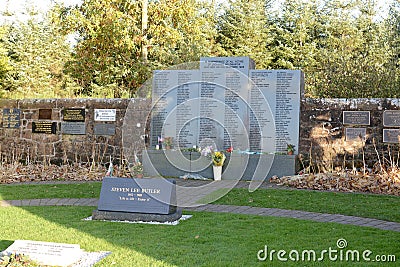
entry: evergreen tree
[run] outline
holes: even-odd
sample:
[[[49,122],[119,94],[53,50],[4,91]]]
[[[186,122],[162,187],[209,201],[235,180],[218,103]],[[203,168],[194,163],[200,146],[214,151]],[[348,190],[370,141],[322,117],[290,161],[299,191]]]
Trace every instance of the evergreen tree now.
[[[47,19],[40,19],[37,11],[33,8],[28,8],[26,13],[30,15],[27,21],[17,21],[7,27],[7,31],[4,37],[4,46],[10,58],[10,65],[12,69],[7,70],[6,76],[1,85],[2,95],[9,98],[47,98],[72,96],[72,92],[69,89],[71,84],[67,82],[69,78],[63,74],[64,63],[68,60],[70,53],[70,48],[65,40],[65,36],[61,35],[58,28]]]
[[[225,12],[219,16],[218,25],[218,42],[221,46],[223,50],[220,55],[225,56],[250,56],[256,63],[257,68],[262,69],[269,67],[272,57],[271,53],[267,48],[272,41],[272,36],[270,32],[270,27],[269,20],[272,14],[270,14],[272,1],[258,0],[229,0]]]

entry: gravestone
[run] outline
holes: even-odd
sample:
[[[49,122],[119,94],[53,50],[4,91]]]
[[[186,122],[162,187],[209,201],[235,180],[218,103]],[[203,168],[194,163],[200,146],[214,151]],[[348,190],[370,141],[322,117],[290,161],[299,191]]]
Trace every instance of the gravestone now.
[[[75,263],[79,261],[83,254],[83,250],[81,250],[79,245],[73,244],[47,242],[24,240],[16,240],[12,245],[7,248],[4,252],[8,254],[14,254],[12,253],[28,255],[30,259],[35,261],[43,265],[50,266],[70,266]]]
[[[103,181],[97,210],[93,211],[92,215],[92,219],[97,220],[117,220],[138,221],[151,222],[149,221],[162,222],[172,222],[178,220],[182,215],[182,211],[176,207],[176,185],[174,180],[170,180],[157,178],[151,179],[139,179],[112,177],[105,177]]]

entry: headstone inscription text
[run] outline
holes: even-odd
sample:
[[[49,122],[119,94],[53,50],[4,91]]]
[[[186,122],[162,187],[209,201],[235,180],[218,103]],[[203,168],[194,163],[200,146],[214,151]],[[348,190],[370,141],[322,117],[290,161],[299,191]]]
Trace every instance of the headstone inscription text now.
[[[383,125],[386,127],[400,127],[400,110],[387,110],[383,112]]]
[[[32,133],[37,133],[52,134],[56,134],[57,130],[57,122],[39,121],[35,122],[32,122]]]
[[[368,111],[343,111],[343,124],[348,125],[370,125],[370,112]]]
[[[83,252],[78,244],[71,244],[59,243],[47,242],[24,240],[17,240],[4,251],[7,253],[15,253],[27,255],[31,259],[43,265],[50,266],[64,266],[62,267],[71,266],[75,263],[79,261],[83,254]]]
[[[171,208],[176,205],[176,197],[175,180],[170,180],[157,178],[139,179],[112,177],[105,177],[103,180],[98,206],[98,211],[112,211],[125,212],[140,213],[163,214],[167,214],[171,213]]]
[[[84,122],[85,120],[85,109],[78,109],[74,108],[72,109],[64,109],[63,112],[63,121],[78,122]]]
[[[3,109],[3,113],[2,122],[3,128],[19,128],[20,126],[20,121],[21,113],[20,109],[14,108],[5,108],[7,109]]]

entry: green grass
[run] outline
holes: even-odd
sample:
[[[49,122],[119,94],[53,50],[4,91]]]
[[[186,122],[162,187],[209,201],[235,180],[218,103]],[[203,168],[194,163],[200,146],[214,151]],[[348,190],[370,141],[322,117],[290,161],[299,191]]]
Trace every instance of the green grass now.
[[[261,207],[308,211],[326,213],[356,216],[386,220],[391,221],[400,222],[400,197],[396,196],[350,193],[323,192],[306,190],[292,190],[270,189],[259,189],[251,193],[245,189],[234,189],[227,194],[212,204],[220,204]],[[202,203],[205,203],[220,192],[214,192],[213,194],[201,200]]]
[[[348,245],[347,249],[363,251],[367,249],[372,251],[374,255],[396,255],[397,262],[400,258],[400,233],[369,228],[329,223],[320,223],[295,219],[202,212],[189,212],[194,216],[176,226],[119,223],[98,221],[83,221],[82,219],[91,215],[92,207],[9,207],[0,209],[0,250],[5,249],[14,240],[19,239],[79,244],[85,251],[111,251],[112,253],[95,266],[119,266],[123,267],[138,266],[299,266],[299,262],[279,262],[276,257],[272,262],[268,260],[264,262],[257,259],[257,253],[267,245],[269,250],[284,250],[288,253],[292,250],[314,250],[318,253],[325,249],[337,249],[336,242],[339,238],[346,238]],[[330,261],[327,254],[324,262],[302,262],[301,266],[382,266],[378,263]],[[388,263],[383,266],[396,266],[396,263]]]
[[[55,198],[94,198],[99,197],[101,188],[101,182],[92,182],[88,183],[57,184],[33,185],[0,185],[0,200],[7,200],[30,199]]]

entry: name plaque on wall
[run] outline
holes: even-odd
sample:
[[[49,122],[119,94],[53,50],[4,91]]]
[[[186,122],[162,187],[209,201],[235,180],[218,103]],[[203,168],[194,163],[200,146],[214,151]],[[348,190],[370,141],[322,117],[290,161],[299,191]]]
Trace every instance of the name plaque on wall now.
[[[400,127],[400,110],[387,110],[383,112],[383,125],[386,127]]]
[[[32,133],[39,133],[52,134],[56,134],[57,128],[57,122],[37,121],[39,122],[32,122]]]
[[[386,143],[400,143],[400,129],[383,129],[383,142]]]
[[[20,109],[15,108],[11,109],[9,108],[5,108],[7,109],[3,109],[3,118],[2,120],[3,124],[3,128],[19,128],[20,126],[20,113],[21,115]]]
[[[345,135],[346,141],[362,141],[366,139],[366,128],[345,128]]]
[[[97,135],[107,135],[112,136],[110,135],[115,135],[116,129],[116,128],[115,124],[103,124],[99,123],[94,125],[94,134]]]
[[[116,109],[95,109],[94,112],[94,120],[97,121],[116,121]]]
[[[84,122],[85,120],[85,109],[64,109],[63,112],[63,119],[64,121],[79,122]]]
[[[343,111],[343,124],[352,125],[370,125],[370,112],[368,111]]]
[[[52,109],[39,109],[39,119],[47,120],[51,120],[52,118]]]
[[[78,135],[85,135],[86,133],[86,127],[85,122],[62,122],[61,125],[61,131],[63,134]]]

